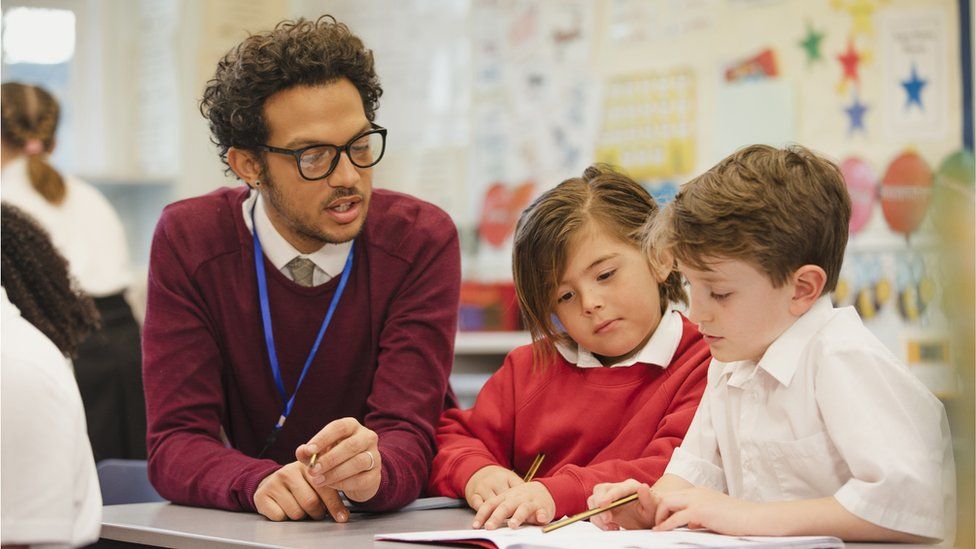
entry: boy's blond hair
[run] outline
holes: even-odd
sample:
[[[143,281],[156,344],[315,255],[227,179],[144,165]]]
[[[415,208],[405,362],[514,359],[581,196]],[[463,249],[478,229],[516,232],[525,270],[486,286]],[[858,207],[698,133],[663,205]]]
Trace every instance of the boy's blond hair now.
[[[815,265],[823,268],[827,276],[823,294],[833,291],[837,283],[848,238],[851,204],[843,177],[836,165],[802,146],[794,145],[781,149],[765,145],[752,145],[739,150],[684,185],[673,201],[652,223],[645,242],[648,252],[667,250],[678,260],[700,270],[710,270],[709,263],[717,258],[741,260],[753,265],[768,276],[774,287],[781,287],[795,270],[804,265]]]
[[[522,212],[517,225],[513,249],[513,275],[522,316],[534,342],[533,355],[534,365],[544,365],[552,358],[556,342],[568,343],[568,337],[557,330],[552,318],[556,302],[556,290],[566,268],[568,249],[573,237],[589,223],[596,223],[622,242],[641,248],[646,221],[658,213],[658,207],[654,199],[641,185],[606,164],[597,164],[587,168],[581,177],[568,179],[544,193]],[[670,302],[687,303],[687,297],[678,273],[672,270],[665,281],[658,286],[663,313]]]

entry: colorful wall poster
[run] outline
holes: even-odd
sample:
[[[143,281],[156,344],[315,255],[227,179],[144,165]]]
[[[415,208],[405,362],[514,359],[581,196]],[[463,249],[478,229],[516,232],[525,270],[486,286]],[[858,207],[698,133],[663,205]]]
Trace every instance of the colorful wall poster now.
[[[947,138],[949,97],[947,61],[949,54],[947,39],[949,19],[944,9],[933,8],[921,10],[884,10],[881,15],[881,108],[884,132],[889,140],[935,141]]]
[[[718,0],[610,0],[607,9],[607,38],[617,47],[637,44],[636,43],[667,39],[707,30],[713,27],[716,17]]]
[[[605,86],[602,119],[596,150],[596,160],[620,166],[636,179],[653,179],[668,178],[692,172],[695,166],[695,77],[690,69],[679,69],[665,72],[649,72],[610,79]]]

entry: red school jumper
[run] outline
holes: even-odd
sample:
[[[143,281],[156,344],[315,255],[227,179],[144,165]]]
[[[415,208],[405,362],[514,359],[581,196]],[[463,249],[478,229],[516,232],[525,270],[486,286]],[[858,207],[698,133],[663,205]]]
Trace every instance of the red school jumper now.
[[[596,484],[633,478],[651,485],[660,478],[675,448],[679,446],[694,416],[706,384],[708,365],[712,357],[696,326],[682,316],[682,336],[676,352],[667,368],[639,362],[629,367],[603,368],[579,368],[558,354],[546,368],[533,371],[531,345],[522,346],[509,353],[500,369],[489,379],[470,410],[451,409],[442,414],[437,433],[438,452],[433,461],[429,493],[464,499],[464,487],[475,472],[488,465],[499,465],[523,474],[539,452],[547,454],[534,480],[544,484],[556,502],[555,517],[586,511],[586,500]]]

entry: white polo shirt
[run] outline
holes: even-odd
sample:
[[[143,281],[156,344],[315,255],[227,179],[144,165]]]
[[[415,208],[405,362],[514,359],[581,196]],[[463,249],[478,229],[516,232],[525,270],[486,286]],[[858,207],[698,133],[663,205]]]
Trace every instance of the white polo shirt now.
[[[666,471],[696,485],[712,488],[745,500],[768,502],[834,497],[843,507],[860,518],[890,529],[933,538],[954,536],[955,494],[954,464],[947,419],[941,402],[865,327],[852,307],[833,309],[828,297],[823,297],[768,348],[761,360],[723,363],[713,359],[709,367],[707,389],[681,447],[676,449]]]
[[[628,367],[638,363],[653,364],[665,369],[669,366],[680,343],[683,333],[683,323],[681,315],[677,311],[671,310],[664,314],[657,328],[642,349],[629,358],[610,365],[610,367]],[[591,351],[577,344],[569,346],[560,343],[555,346],[559,353],[569,362],[581,368],[588,368],[603,367],[602,363],[595,357]]]
[[[0,541],[3,545],[18,544],[61,546],[80,546],[97,541],[100,531],[102,503],[93,456],[87,433],[84,409],[76,382],[65,358],[51,341],[21,316],[4,291],[0,290],[0,309],[2,313],[0,353],[0,463]]]

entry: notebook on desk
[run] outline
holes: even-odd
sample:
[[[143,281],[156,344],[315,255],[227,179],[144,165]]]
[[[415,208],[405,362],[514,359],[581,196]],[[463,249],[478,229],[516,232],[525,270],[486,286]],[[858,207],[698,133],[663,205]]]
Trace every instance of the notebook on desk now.
[[[644,530],[605,532],[587,522],[579,522],[549,533],[543,533],[539,527],[525,527],[514,530],[506,528],[491,531],[481,530],[463,530],[381,534],[374,536],[375,541],[398,541],[402,542],[458,544],[491,549],[589,549],[595,547],[610,549],[641,549],[745,548],[768,549],[825,549],[844,548],[844,543],[840,539],[832,537],[750,537],[726,536],[700,531],[682,529],[666,532],[655,532]]]

